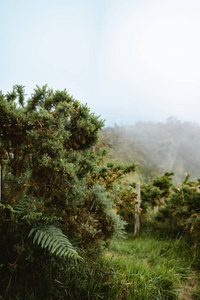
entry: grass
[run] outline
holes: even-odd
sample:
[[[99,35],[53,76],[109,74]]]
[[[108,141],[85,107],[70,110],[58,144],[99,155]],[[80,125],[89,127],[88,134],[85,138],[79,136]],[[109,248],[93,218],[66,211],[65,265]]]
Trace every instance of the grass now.
[[[200,299],[200,287],[198,284],[198,273],[192,269],[194,258],[193,251],[183,238],[170,239],[166,237],[162,239],[152,235],[143,234],[138,237],[133,237],[133,234],[128,234],[126,239],[122,241],[117,240],[113,240],[108,249],[101,254],[97,259],[91,257],[89,260],[85,260],[79,265],[72,264],[62,270],[59,281],[54,282],[54,293],[45,299],[50,300],[72,300],[76,299],[87,300],[165,300],[175,299],[196,300]],[[17,294],[12,298],[2,298],[10,300],[13,299],[20,300],[24,299],[31,300],[38,300],[44,298],[36,296],[30,287],[26,287],[23,296]]]
[[[132,299],[136,300],[155,299],[185,299],[180,297],[180,290],[182,290],[184,283],[192,271],[191,266],[193,259],[193,254],[191,249],[186,242],[182,238],[172,239],[157,239],[156,237],[144,235],[136,238],[129,234],[126,240],[120,242],[116,240],[112,241],[109,249],[106,254],[106,261],[112,264],[115,271],[112,281],[113,286],[111,290],[116,291],[106,299]]]

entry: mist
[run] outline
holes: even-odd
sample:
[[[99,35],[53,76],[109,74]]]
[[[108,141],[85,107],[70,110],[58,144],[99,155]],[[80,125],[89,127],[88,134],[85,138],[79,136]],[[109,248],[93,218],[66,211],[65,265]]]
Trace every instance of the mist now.
[[[163,175],[166,172],[172,172],[176,173],[173,177],[174,184],[180,185],[189,173],[189,180],[197,180],[200,176],[199,172],[200,168],[200,124],[189,122],[184,122],[171,117],[165,122],[138,122],[133,125],[127,126],[120,126],[108,127],[103,130],[101,134],[102,141],[109,147],[111,158],[130,163],[135,160],[139,165],[136,171],[137,179],[144,182],[151,182],[155,176]]]

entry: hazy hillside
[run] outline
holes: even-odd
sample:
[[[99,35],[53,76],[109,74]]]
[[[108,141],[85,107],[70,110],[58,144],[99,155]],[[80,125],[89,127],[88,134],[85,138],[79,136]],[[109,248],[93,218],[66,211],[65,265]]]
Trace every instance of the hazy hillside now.
[[[171,172],[175,172],[174,180],[177,185],[185,178],[186,173],[190,174],[192,179],[196,179],[200,177],[200,125],[195,123],[183,122],[170,118],[164,123],[148,123],[140,122],[128,127],[118,126],[106,128],[101,132],[101,139],[104,145],[107,145],[111,150],[110,154],[112,158],[124,161],[131,162],[135,160],[140,164],[137,169],[137,173],[141,180],[150,181],[154,176],[159,175],[166,171]]]

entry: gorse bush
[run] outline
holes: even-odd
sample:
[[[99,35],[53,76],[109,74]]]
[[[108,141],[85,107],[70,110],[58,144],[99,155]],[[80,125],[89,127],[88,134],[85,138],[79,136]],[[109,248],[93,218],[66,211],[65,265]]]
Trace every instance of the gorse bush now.
[[[77,269],[73,266],[83,264],[83,260],[87,260],[87,255],[98,252],[102,244],[114,236],[120,236],[123,232],[125,223],[113,210],[117,196],[115,183],[119,178],[135,169],[135,163],[129,166],[123,167],[104,163],[104,152],[98,149],[94,152],[94,146],[98,141],[98,133],[105,123],[89,111],[89,107],[81,104],[67,93],[66,90],[54,92],[45,86],[41,88],[37,87],[29,100],[25,100],[23,86],[15,85],[11,93],[0,94],[0,162],[2,173],[1,184],[2,188],[0,210],[0,234],[2,238],[0,248],[0,278],[1,282],[0,293],[4,298],[28,299],[27,290],[31,291],[28,296],[38,299],[61,299],[66,296],[65,277],[72,271],[66,272],[67,268]],[[81,285],[81,277],[77,284]]]
[[[173,185],[172,182],[172,177],[175,173],[171,173],[165,172],[163,176],[158,176],[154,179],[152,183],[147,184],[143,184],[141,188],[141,197],[142,203],[141,201],[142,214],[145,214],[147,209],[149,208],[153,208],[157,206],[162,206],[165,204],[165,200],[170,194],[170,190]]]
[[[158,223],[158,227],[162,228],[163,226],[168,227],[168,231],[172,231],[172,232],[190,235],[194,239],[195,243],[199,240],[200,236],[200,209],[199,205],[200,199],[200,184],[199,180],[196,182],[187,182],[188,178],[188,175],[186,179],[182,184],[180,188],[174,187],[169,197],[166,202],[165,206],[159,209],[156,219]]]

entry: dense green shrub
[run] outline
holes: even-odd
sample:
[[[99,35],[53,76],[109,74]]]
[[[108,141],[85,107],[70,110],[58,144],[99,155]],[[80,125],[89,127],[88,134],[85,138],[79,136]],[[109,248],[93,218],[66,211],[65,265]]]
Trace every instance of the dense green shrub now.
[[[153,208],[157,206],[163,206],[165,202],[164,201],[169,195],[170,194],[170,190],[172,186],[172,177],[175,173],[171,173],[165,172],[163,176],[158,177],[158,176],[154,179],[152,183],[147,184],[143,184],[141,188],[141,202],[142,214],[145,214],[147,209],[149,208]]]
[[[200,205],[199,207],[200,199],[200,180],[193,182],[187,182],[188,176],[179,189],[174,187],[172,192],[166,202],[166,205],[159,210],[156,219],[158,222],[160,228],[167,227],[169,232],[171,231],[176,233],[180,233],[190,235],[196,242],[200,237]]]
[[[90,112],[87,106],[81,104],[67,93],[66,90],[53,92],[45,86],[41,88],[37,87],[29,100],[25,101],[23,86],[14,86],[13,91],[6,95],[0,94],[0,163],[2,171],[2,177],[1,184],[2,188],[0,210],[0,233],[2,240],[0,246],[0,279],[1,283],[0,294],[7,299],[16,297],[26,299],[31,295],[37,299],[51,299],[62,299],[70,288],[65,285],[67,275],[77,271],[89,254],[98,252],[102,244],[114,236],[121,236],[125,223],[113,210],[116,194],[114,183],[119,177],[135,168],[134,164],[123,169],[121,174],[121,168],[113,165],[104,165],[100,151],[94,151],[94,146],[98,141],[98,134],[103,125],[103,121]],[[59,285],[59,296],[55,293],[57,284]],[[78,282],[81,286],[81,275]]]

